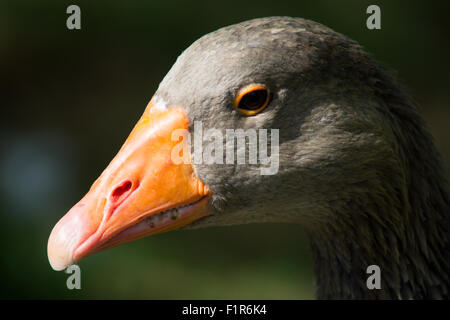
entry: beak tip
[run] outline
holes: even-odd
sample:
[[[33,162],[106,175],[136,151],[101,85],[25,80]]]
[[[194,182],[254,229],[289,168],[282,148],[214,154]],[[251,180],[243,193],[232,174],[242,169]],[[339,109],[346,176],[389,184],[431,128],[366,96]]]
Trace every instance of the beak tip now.
[[[66,237],[62,230],[57,225],[52,231],[48,241],[47,252],[49,262],[52,268],[56,271],[62,271],[74,262],[73,259],[70,248],[66,245],[68,245],[67,241],[65,241]]]

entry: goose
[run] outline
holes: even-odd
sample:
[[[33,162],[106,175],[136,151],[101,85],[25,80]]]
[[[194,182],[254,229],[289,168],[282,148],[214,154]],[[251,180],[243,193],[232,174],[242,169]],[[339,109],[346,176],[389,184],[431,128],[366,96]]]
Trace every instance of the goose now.
[[[48,257],[53,270],[60,270],[93,253],[150,235],[182,228],[194,228],[262,222],[300,223],[308,235],[313,257],[317,299],[446,299],[450,297],[450,200],[439,155],[413,100],[388,69],[377,63],[359,44],[319,23],[300,18],[286,17],[269,17],[251,20],[225,27],[201,37],[182,53],[163,80],[121,149],[83,198],[54,226],[48,241]],[[227,130],[268,133],[267,144],[277,165],[271,174],[262,174],[268,165],[267,161],[220,161],[221,154],[217,148],[218,161],[200,161],[192,149],[198,124],[205,130],[214,129],[224,141]],[[380,287],[369,289],[367,269],[375,264],[379,269]],[[250,138],[245,136],[244,148],[251,147]],[[232,139],[231,151],[238,151]]]

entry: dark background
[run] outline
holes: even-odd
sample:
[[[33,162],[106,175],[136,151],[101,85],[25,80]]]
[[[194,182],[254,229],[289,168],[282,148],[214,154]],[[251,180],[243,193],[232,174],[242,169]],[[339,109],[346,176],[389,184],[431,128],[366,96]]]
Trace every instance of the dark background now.
[[[378,60],[398,71],[399,76],[414,96],[442,154],[448,171],[450,160],[450,93],[448,1],[316,1],[266,1],[156,1],[1,1],[0,6],[0,189],[1,261],[0,298],[73,298],[242,299],[293,299],[314,298],[313,271],[307,240],[299,226],[278,224],[254,225],[175,232],[154,236],[91,256],[81,262],[82,290],[68,290],[65,284],[68,274],[54,272],[48,263],[46,252],[47,240],[52,228],[59,218],[82,197],[116,153],[138,119],[160,82],[182,50],[202,35],[218,28],[252,18],[277,15],[298,16],[318,21],[358,41]],[[379,4],[382,12],[382,29],[373,31],[366,29],[366,9],[369,4]],[[66,8],[71,4],[80,5],[82,29],[74,32],[66,28]]]

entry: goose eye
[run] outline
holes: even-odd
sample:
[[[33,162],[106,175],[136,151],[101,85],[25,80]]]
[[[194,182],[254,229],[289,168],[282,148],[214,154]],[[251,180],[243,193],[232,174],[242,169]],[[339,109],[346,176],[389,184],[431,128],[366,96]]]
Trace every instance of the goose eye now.
[[[234,101],[234,105],[239,112],[248,116],[257,114],[266,108],[269,103],[270,97],[267,87],[263,85],[250,85],[240,90]]]

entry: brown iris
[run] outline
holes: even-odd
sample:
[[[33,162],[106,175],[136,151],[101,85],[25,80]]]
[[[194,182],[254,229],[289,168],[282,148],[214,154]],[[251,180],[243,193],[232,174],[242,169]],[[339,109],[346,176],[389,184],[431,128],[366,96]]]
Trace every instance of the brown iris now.
[[[254,115],[260,112],[266,108],[269,103],[270,97],[267,87],[263,85],[250,85],[240,90],[236,97],[234,101],[234,105],[237,110],[243,114],[249,116]]]

